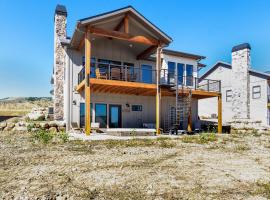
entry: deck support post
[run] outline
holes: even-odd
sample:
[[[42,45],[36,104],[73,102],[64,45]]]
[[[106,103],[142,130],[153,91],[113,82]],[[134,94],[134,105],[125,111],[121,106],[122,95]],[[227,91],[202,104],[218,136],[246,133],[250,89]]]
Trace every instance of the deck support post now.
[[[90,65],[91,59],[91,46],[90,33],[87,29],[85,36],[85,131],[86,135],[90,135],[91,129],[91,120],[90,122],[91,116],[90,97],[91,93],[90,88],[90,69],[91,63]]]
[[[159,81],[160,77],[161,61],[161,48],[160,44],[157,48],[156,57],[156,134],[160,134],[160,92]]]
[[[222,96],[220,93],[218,96],[218,133],[222,133]]]
[[[192,132],[192,97],[190,100],[189,114],[188,117],[188,129],[187,127],[188,132]]]

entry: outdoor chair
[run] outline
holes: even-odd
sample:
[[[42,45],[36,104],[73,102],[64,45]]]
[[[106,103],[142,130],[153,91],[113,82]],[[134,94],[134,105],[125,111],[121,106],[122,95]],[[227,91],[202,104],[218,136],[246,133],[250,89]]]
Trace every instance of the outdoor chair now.
[[[96,78],[99,79],[108,79],[108,76],[106,72],[99,71],[101,70],[98,68],[97,67],[95,71],[96,73]]]
[[[120,68],[111,68],[111,74],[110,79],[113,80],[120,80],[121,78],[121,72]]]

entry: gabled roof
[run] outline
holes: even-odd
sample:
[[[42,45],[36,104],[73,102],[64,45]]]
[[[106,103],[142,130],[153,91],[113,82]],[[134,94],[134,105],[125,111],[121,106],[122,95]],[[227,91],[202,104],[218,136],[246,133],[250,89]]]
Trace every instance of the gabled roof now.
[[[218,68],[219,66],[224,67],[230,69],[232,68],[231,64],[229,63],[224,62],[220,61],[219,60],[216,64],[200,77],[200,79],[204,79],[205,78]],[[270,79],[270,74],[262,72],[256,71],[258,70],[250,69],[249,68],[249,73],[255,76],[258,76],[266,79]]]
[[[168,43],[172,42],[172,38],[169,36],[156,26],[147,19],[140,13],[134,8],[131,6],[127,6],[122,8],[108,12],[85,18],[78,20],[78,24],[84,25],[94,23],[98,21],[99,21],[123,14],[128,12],[134,15],[139,20],[145,25],[143,26],[150,28],[157,33],[163,37],[166,41],[166,43]]]
[[[220,61],[219,60],[216,64],[205,73],[200,77],[200,79],[204,79],[205,78],[218,68],[220,66],[231,69],[231,64],[229,63],[224,62]]]
[[[188,53],[184,52],[177,51],[168,49],[164,49],[163,48],[162,53],[168,55],[177,56],[181,57],[188,58],[196,60],[201,60],[207,58],[204,56],[202,56]]]

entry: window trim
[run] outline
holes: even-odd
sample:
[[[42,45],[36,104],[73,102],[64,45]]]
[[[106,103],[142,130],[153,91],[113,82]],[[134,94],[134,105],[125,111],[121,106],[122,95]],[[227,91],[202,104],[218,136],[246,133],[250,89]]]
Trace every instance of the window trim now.
[[[252,98],[255,99],[260,99],[261,97],[261,86],[259,85],[255,85],[257,86],[253,86],[252,89]],[[255,88],[259,88],[259,91],[257,92],[254,91]],[[259,96],[258,97],[254,97],[255,94],[259,94]]]
[[[231,90],[226,90],[226,102],[231,102],[232,100],[232,90],[230,89]],[[231,92],[231,95],[228,95],[228,92]],[[229,101],[228,99],[230,96],[231,100]]]

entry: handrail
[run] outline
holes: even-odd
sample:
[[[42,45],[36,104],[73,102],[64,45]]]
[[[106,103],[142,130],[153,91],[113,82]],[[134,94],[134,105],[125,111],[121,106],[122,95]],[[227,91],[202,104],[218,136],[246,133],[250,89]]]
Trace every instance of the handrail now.
[[[154,84],[156,83],[156,70],[147,68],[124,65],[110,64],[102,62],[94,62],[95,65],[91,67],[90,77],[93,78],[112,80],[126,81],[131,82],[138,82]],[[167,85],[173,87],[177,85],[197,90],[201,90],[211,92],[221,92],[221,81],[217,80],[205,79],[198,78],[193,76],[176,75],[175,72],[171,72],[167,69],[161,69],[160,72],[159,84],[165,86],[163,85]],[[78,85],[85,79],[85,68],[84,66],[78,74]]]

